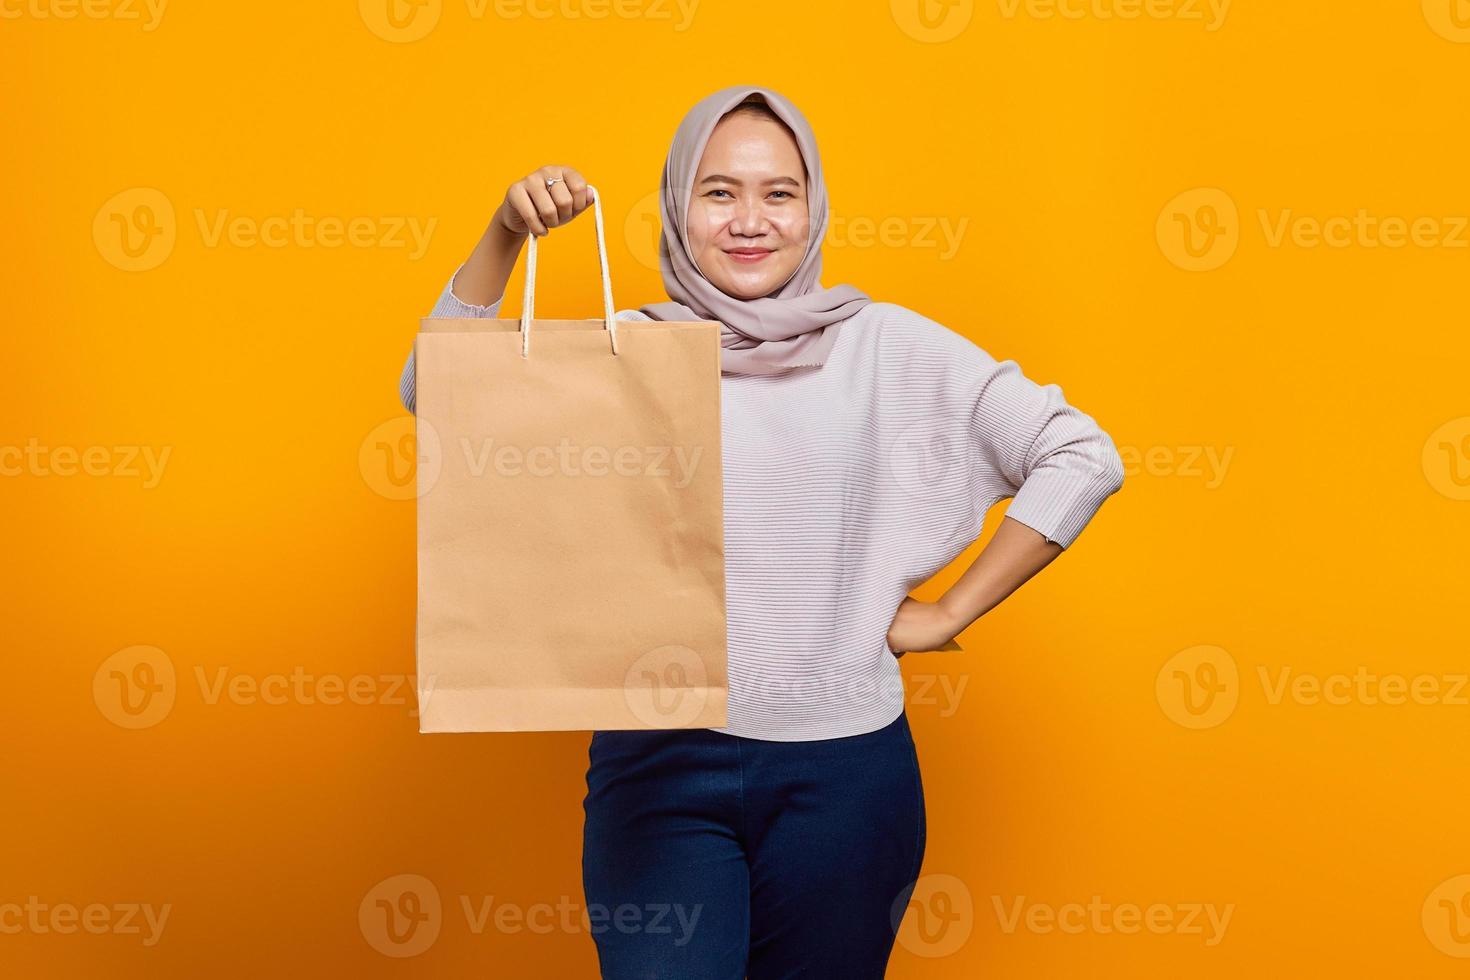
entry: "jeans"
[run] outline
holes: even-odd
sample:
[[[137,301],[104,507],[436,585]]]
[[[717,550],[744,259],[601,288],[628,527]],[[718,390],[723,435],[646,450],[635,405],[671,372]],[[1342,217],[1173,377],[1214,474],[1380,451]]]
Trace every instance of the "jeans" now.
[[[596,732],[590,744],[584,829],[583,880],[589,917],[604,980],[786,980],[865,980],[883,977],[895,935],[920,870],[926,842],[925,811],[917,754],[905,714],[873,733],[792,743],[751,739],[704,729]]]

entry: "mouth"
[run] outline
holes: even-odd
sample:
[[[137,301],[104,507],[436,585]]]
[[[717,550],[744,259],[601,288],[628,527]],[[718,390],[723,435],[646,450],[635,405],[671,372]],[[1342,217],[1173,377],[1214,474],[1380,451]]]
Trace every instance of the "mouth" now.
[[[774,252],[772,249],[758,248],[739,248],[724,251],[733,261],[744,264],[753,264],[758,263]]]

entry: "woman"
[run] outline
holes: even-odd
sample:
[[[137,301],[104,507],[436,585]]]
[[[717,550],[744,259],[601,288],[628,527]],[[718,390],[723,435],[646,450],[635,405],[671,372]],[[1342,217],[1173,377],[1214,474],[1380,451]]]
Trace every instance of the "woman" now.
[[[595,732],[589,749],[583,859],[584,886],[604,978],[881,978],[925,852],[925,811],[918,761],[905,714],[898,655],[939,648],[1059,555],[1122,482],[1122,463],[1109,436],[1051,385],[1038,385],[957,333],[902,306],[874,301],[851,285],[821,286],[821,250],[830,212],[816,142],[807,120],[792,103],[767,87],[739,86],[716,91],[691,109],[674,137],[661,183],[661,274],[671,301],[617,313],[620,319],[721,322],[721,398],[729,675],[728,725],[718,729]],[[524,238],[566,225],[591,204],[586,182],[575,169],[550,165],[511,185],[480,243],[442,291],[434,316],[495,317]],[[1014,497],[996,534],[964,575],[935,603],[906,596],[976,540],[990,505]],[[404,404],[414,408],[412,355],[399,383]]]

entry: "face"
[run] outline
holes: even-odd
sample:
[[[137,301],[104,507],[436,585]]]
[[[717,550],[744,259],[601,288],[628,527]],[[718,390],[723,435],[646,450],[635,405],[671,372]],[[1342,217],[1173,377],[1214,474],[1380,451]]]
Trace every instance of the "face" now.
[[[707,144],[695,176],[688,213],[688,236],[695,263],[700,272],[722,292],[742,300],[768,296],[786,283],[804,258],[809,226],[806,177],[799,147],[790,132],[779,122],[748,113],[734,113],[718,122]]]

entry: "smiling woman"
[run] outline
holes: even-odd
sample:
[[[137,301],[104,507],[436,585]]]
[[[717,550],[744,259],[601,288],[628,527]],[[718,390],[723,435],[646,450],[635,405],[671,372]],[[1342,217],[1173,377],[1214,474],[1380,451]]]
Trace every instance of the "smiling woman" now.
[[[712,133],[699,166],[689,210],[687,231],[697,270],[723,292],[744,300],[770,295],[789,280],[804,256],[809,227],[805,170],[795,136],[756,95],[722,118]]]
[[[821,245],[830,217],[815,134],[795,105],[766,87],[738,86],[710,94],[688,113],[675,134],[661,184],[660,266],[670,301],[617,312],[619,319],[721,322],[720,395],[729,698],[725,728],[596,732],[589,750],[582,873],[589,903],[608,908],[662,904],[703,910],[696,927],[681,942],[650,930],[594,930],[604,978],[655,976],[761,980],[790,976],[880,978],[922,863],[926,839],[923,791],[896,652],[939,649],[1071,544],[1122,479],[1122,462],[1109,436],[1051,385],[1039,385],[963,336],[901,305],[874,301],[853,285],[821,286]],[[523,241],[572,220],[592,202],[585,179],[574,168],[547,166],[512,185],[480,243],[442,291],[434,316],[495,317]],[[1006,518],[977,560],[937,603],[907,596],[977,540],[990,505],[1010,496]],[[399,381],[404,406],[415,408],[412,354]]]
[[[724,323],[722,370],[736,374],[765,374],[802,366],[821,366],[837,340],[837,326],[871,302],[865,293],[847,284],[825,289],[819,283],[822,261],[821,245],[829,220],[828,200],[815,135],[795,105],[767,89],[745,89],[750,93],[732,108],[716,111],[709,98],[685,117],[675,136],[665,169],[660,205],[664,231],[660,243],[660,263],[666,288],[673,302],[643,306],[642,311],[657,320],[680,321],[714,319]]]

